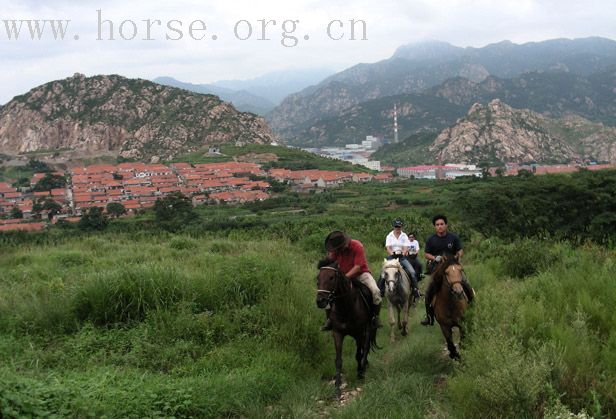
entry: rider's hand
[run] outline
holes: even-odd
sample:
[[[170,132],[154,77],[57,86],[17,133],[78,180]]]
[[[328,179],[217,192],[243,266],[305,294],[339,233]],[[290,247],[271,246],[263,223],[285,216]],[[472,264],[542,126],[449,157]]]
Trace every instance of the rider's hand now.
[[[442,260],[442,256],[438,255],[440,256],[436,256],[434,259],[434,260],[436,263],[440,263]]]

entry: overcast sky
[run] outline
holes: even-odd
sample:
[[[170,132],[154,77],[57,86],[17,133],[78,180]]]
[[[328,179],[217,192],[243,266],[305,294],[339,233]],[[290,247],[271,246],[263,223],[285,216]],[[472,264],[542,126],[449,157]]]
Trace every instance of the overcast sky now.
[[[616,39],[616,2],[609,0],[382,0],[327,1],[323,0],[208,1],[188,0],[170,1],[86,0],[78,3],[71,0],[0,0],[0,54],[1,58],[0,104],[45,82],[70,76],[77,72],[89,75],[112,73],[150,79],[160,76],[170,76],[193,83],[205,83],[225,79],[248,79],[273,71],[298,68],[327,68],[341,70],[361,62],[373,62],[388,58],[401,45],[428,39],[444,40],[458,46],[482,46],[507,39],[519,43],[563,37],[572,38],[599,36]],[[31,40],[27,24],[23,22],[19,41],[8,39],[6,19],[55,19],[70,20],[64,41],[55,40],[48,24],[44,27],[43,40]],[[357,26],[356,40],[350,40],[350,19],[365,20],[367,40],[361,40],[361,27]],[[99,18],[99,11],[103,20],[112,21],[114,41],[109,40],[111,24],[102,24],[102,40],[98,40]],[[284,20],[299,20],[295,32],[291,22],[286,23],[287,36],[297,36],[297,45],[291,37],[282,42]],[[262,19],[277,21],[267,25],[265,39],[262,40]],[[193,23],[193,38],[189,32],[190,23],[197,20],[204,21],[207,30],[202,30],[202,22]],[[326,31],[331,21],[330,36],[341,40],[332,40]],[[146,32],[150,19],[150,41]],[[248,23],[253,31],[249,38]]]

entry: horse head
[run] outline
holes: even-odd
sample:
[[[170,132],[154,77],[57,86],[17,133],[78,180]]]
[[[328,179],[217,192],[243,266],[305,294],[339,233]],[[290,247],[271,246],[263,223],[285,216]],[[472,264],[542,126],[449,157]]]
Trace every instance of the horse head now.
[[[441,261],[437,266],[432,276],[435,281],[440,285],[444,280],[446,283],[450,293],[454,298],[459,299],[465,298],[465,294],[461,283],[463,278],[462,267],[456,258],[451,256],[443,256]]]
[[[456,262],[446,267],[444,275],[448,284],[450,292],[456,299],[462,299],[466,298],[465,295],[464,290],[461,284],[463,277],[462,270],[462,266]]]
[[[390,260],[385,259],[383,264],[382,271],[382,276],[385,282],[386,286],[390,293],[393,293],[398,283],[401,279],[403,270],[401,265],[398,259],[394,259]]]
[[[339,271],[337,262],[328,261],[327,259],[319,262],[318,266],[319,272],[317,276],[317,296],[316,301],[317,307],[323,309],[330,305],[335,298],[336,291],[339,285],[339,281],[342,276],[340,271]]]

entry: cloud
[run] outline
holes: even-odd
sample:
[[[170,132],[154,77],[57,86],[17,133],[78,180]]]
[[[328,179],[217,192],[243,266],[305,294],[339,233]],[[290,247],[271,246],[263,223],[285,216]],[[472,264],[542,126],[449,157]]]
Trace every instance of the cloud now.
[[[133,77],[153,78],[164,74],[197,83],[211,82],[219,79],[250,78],[272,71],[291,68],[325,67],[342,69],[361,62],[373,62],[388,58],[400,45],[425,39],[439,39],[460,46],[481,46],[506,39],[516,42],[536,41],[558,37],[602,36],[616,39],[616,28],[613,24],[616,3],[605,0],[442,0],[438,2],[430,0],[364,0],[333,2],[324,0],[271,0],[267,1],[241,0],[226,2],[193,0],[163,1],[90,0],[83,2],[64,0],[4,0],[0,18],[0,51],[5,69],[0,80],[0,104],[5,102],[39,84],[55,79],[69,76],[78,71],[87,74],[117,73]],[[67,40],[8,41],[2,19],[71,19]],[[348,41],[350,19],[366,20],[368,41]],[[113,21],[115,41],[98,41],[98,9],[104,19]],[[191,40],[187,29],[194,20],[203,20],[207,26],[204,41]],[[332,20],[341,20],[345,26],[345,38],[337,42],[328,37],[327,26]],[[252,37],[244,41],[238,40],[233,28],[240,19],[249,22]],[[183,40],[170,42],[166,37],[178,34],[166,27],[171,20],[182,21]],[[299,20],[296,31],[285,35],[281,23],[286,20]],[[122,40],[118,30],[124,20],[125,38],[130,35],[134,22],[138,32],[132,41]],[[151,27],[152,41],[145,41],[148,20],[162,22]],[[297,46],[284,47],[295,43],[291,36],[297,37]],[[247,33],[247,23],[242,23],[243,34]],[[276,20],[269,23],[263,29],[263,21]]]

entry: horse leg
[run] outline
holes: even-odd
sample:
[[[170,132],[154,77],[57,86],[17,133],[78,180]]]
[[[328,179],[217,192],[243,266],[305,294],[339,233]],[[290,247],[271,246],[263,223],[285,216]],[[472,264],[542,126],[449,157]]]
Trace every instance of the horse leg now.
[[[363,335],[359,341],[358,339],[358,346],[360,343],[363,345],[362,354],[362,358],[361,363],[362,367],[361,372],[361,376],[358,372],[358,378],[363,380],[368,363],[368,354],[370,350],[370,346],[371,336],[372,333],[376,333],[376,329],[375,329],[370,325],[365,328]]]
[[[452,359],[459,359],[460,357],[452,338],[452,327],[441,324],[441,329],[446,341],[448,350],[449,352],[449,357]]]
[[[360,336],[355,338],[356,344],[356,351],[357,371],[357,375],[358,379],[363,379],[366,367],[364,364],[364,353],[363,347],[364,337]]]
[[[341,333],[334,332],[334,339],[336,354],[336,358],[335,363],[336,367],[335,384],[336,395],[339,399],[341,395],[342,376],[341,378],[342,372],[342,349],[344,337]]]
[[[409,303],[407,299],[402,309],[403,320],[402,321],[402,333],[401,331],[402,336],[407,336],[408,332],[408,323]]]
[[[457,326],[458,326],[459,331],[460,335],[460,339],[459,346],[461,349],[463,341],[465,337],[465,331],[463,327],[458,324]]]
[[[395,330],[394,325],[396,322],[393,304],[390,302],[388,302],[388,313],[389,317],[390,333],[390,342],[393,343],[395,342]]]
[[[356,353],[355,357],[357,362],[357,366],[358,376],[359,377],[361,373],[361,364],[363,357],[362,346],[359,339],[355,338],[356,344]]]

